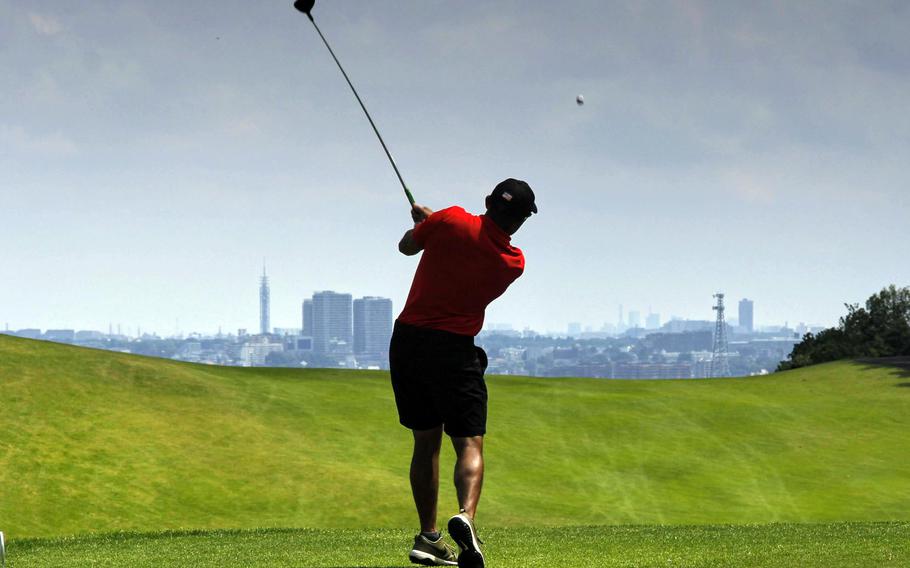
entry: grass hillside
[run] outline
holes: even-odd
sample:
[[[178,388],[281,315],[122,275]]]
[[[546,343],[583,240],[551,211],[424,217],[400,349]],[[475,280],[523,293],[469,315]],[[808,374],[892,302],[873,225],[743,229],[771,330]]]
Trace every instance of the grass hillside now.
[[[407,480],[411,435],[399,425],[385,372],[221,368],[193,365],[0,336],[0,528],[12,539],[120,530],[233,529],[281,527],[346,528],[404,528],[416,525]],[[761,378],[700,381],[625,381],[491,377],[487,477],[478,520],[482,527],[527,527],[535,525],[696,524],[910,520],[910,456],[906,442],[910,424],[910,384],[906,371],[852,363],[835,363]],[[444,473],[440,516],[455,512],[454,494]],[[447,447],[442,467],[449,472],[454,458]]]

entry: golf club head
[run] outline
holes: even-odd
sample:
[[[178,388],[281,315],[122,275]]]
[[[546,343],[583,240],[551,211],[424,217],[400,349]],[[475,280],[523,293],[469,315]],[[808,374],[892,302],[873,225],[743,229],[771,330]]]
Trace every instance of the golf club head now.
[[[3,532],[0,532],[0,567],[5,567],[5,542]]]
[[[312,17],[310,13],[315,4],[315,0],[295,0],[294,7],[299,11],[305,14],[309,17]]]

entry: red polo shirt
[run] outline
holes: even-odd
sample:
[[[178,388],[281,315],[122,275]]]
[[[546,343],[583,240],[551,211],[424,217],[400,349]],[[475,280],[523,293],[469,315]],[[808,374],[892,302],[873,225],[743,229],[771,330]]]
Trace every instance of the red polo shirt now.
[[[405,306],[397,320],[410,325],[443,330],[462,335],[474,336],[481,330],[487,305],[502,294],[514,280],[522,274],[524,267],[524,257],[521,250],[510,245],[510,236],[485,215],[475,216],[458,207],[452,207],[436,212],[416,226],[412,234],[414,241],[424,248]]]

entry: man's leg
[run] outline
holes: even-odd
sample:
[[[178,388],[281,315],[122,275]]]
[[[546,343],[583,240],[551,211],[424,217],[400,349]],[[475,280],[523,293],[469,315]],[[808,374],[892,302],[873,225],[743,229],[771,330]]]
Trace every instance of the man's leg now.
[[[441,425],[431,430],[413,430],[414,440],[414,447],[410,471],[410,479],[413,495],[419,518],[422,532],[436,532],[437,509],[439,480],[439,455],[443,429]]]
[[[453,437],[452,441],[457,457],[454,474],[454,481],[460,506],[470,518],[474,518],[482,488],[484,472],[483,451],[483,435],[470,437]]]

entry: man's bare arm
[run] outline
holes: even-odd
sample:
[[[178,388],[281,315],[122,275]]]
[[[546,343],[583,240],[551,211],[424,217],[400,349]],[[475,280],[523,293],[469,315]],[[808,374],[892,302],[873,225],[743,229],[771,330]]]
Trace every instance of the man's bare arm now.
[[[406,231],[399,243],[398,248],[401,253],[408,256],[412,256],[418,254],[423,248],[413,240],[413,229]]]
[[[423,247],[414,241],[413,236],[413,228],[405,232],[398,245],[399,251],[403,254],[409,256],[415,255],[422,251]],[[427,207],[421,206],[415,204],[411,211],[411,215],[414,222],[415,226],[422,222],[434,212]]]

